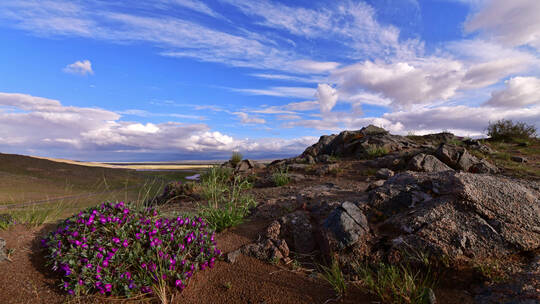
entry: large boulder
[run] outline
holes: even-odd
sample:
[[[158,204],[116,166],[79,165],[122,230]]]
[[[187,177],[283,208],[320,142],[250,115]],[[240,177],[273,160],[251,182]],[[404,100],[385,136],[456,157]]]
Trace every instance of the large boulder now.
[[[368,239],[370,230],[366,216],[363,213],[356,204],[349,202],[344,202],[329,215],[324,222],[323,227],[330,233],[329,237],[334,240],[331,245],[332,249],[342,250],[356,244],[360,241],[364,242]]]
[[[501,258],[510,254],[530,252],[540,249],[540,186],[538,182],[515,180],[498,176],[448,171],[429,173],[408,172],[398,174],[390,179],[382,186],[371,191],[369,201],[371,219],[384,221],[380,224],[380,240],[389,239],[391,250],[399,251],[410,248],[434,253],[438,256],[446,256],[452,261],[469,260],[481,260],[491,258]]]

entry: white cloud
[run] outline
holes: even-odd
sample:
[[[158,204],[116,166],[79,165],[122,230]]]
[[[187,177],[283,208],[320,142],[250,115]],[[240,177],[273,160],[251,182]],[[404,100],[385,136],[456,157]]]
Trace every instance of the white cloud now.
[[[240,118],[242,123],[245,124],[262,124],[266,123],[265,119],[257,117],[250,117],[247,113],[241,112],[234,112],[233,114],[237,115]]]
[[[317,72],[315,73],[327,72],[336,69],[340,64],[336,62],[321,62],[310,60],[299,60],[292,63],[297,66],[302,70],[306,70],[308,72]]]
[[[540,51],[540,1],[534,0],[494,0],[490,1],[484,1],[480,4],[477,4],[479,10],[469,18],[465,24],[465,31],[470,32],[479,31],[488,38],[493,39],[505,45],[510,46],[530,45]]]
[[[491,98],[486,103],[486,105],[497,107],[518,108],[533,105],[540,105],[540,79],[533,77],[515,77],[505,82],[506,87],[502,90],[493,92]]]
[[[120,120],[120,115],[114,112],[102,109],[65,106],[58,101],[24,94],[0,93],[0,147],[25,151],[57,151],[77,153],[88,158],[94,158],[100,153],[120,151],[127,153],[143,152],[148,153],[162,152],[191,154],[199,157],[212,159],[216,157],[215,153],[219,152],[228,153],[233,150],[247,151],[264,155],[265,153],[292,154],[299,153],[308,145],[313,143],[316,139],[311,137],[305,137],[287,140],[274,138],[254,139],[238,139],[218,131],[214,131],[204,124],[188,124],[172,122],[156,123],[145,123]],[[240,117],[244,117],[251,123],[262,123],[258,119],[239,114]]]
[[[94,74],[94,71],[93,71],[91,62],[88,60],[85,60],[81,61],[77,61],[73,63],[66,66],[63,70],[64,72],[72,74],[76,74],[85,76],[86,75],[90,74]]]
[[[338,94],[335,88],[332,88],[330,85],[326,84],[319,84],[317,88],[317,91],[316,96],[319,102],[321,112],[324,113],[330,112],[337,102],[338,98]]]
[[[407,62],[388,63],[367,61],[351,65],[335,71],[332,77],[338,84],[339,91],[351,96],[366,90],[379,94],[392,100],[394,105],[398,107],[407,107],[416,104],[425,104],[439,100],[446,100],[455,95],[465,74],[463,64],[459,61],[440,58],[428,58]]]
[[[408,131],[412,131],[417,135],[440,132],[446,130],[462,136],[479,136],[485,134],[485,130],[489,123],[502,119],[511,119],[515,121],[522,121],[540,127],[540,106],[536,105],[529,108],[510,108],[504,109],[488,106],[480,107],[460,106],[423,107],[412,110],[406,110],[387,113],[379,117],[362,117],[353,113],[333,112],[323,115],[321,120],[301,120],[285,123],[283,127],[304,127],[335,132],[359,129],[369,124],[373,124],[385,128],[393,133],[405,135]]]

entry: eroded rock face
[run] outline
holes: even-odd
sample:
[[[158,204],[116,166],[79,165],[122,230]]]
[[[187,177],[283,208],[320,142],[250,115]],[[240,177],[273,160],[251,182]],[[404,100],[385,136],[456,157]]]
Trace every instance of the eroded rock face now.
[[[406,245],[448,256],[453,261],[502,257],[506,255],[520,252],[538,250],[540,246],[540,206],[538,185],[531,186],[526,182],[496,176],[444,171],[445,172],[427,173],[406,172],[398,174],[386,182],[383,186],[371,191],[369,204],[373,213],[383,214],[386,219],[383,224],[384,230],[390,232],[385,237],[392,239],[392,248],[398,250]]]

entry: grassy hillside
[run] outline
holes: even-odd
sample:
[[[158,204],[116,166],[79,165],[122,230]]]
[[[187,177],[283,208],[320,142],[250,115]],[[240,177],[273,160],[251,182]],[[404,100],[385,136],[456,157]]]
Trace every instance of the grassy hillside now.
[[[136,199],[141,189],[161,185],[169,181],[181,179],[193,173],[184,171],[169,171],[165,172],[143,171],[84,166],[19,155],[7,154],[0,154],[0,204],[9,204],[54,198],[78,196],[78,200],[85,195],[100,193],[107,194],[113,199]]]

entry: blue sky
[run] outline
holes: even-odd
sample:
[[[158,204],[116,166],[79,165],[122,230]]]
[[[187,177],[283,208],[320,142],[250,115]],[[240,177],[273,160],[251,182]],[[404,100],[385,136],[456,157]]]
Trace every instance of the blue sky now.
[[[374,124],[398,134],[422,134],[447,130],[466,136],[481,136],[489,122],[505,118],[540,124],[540,2],[535,0],[377,0],[365,1],[175,0],[131,1],[3,0],[0,8],[0,152],[94,160],[157,160],[212,159],[228,157],[233,149],[250,157],[263,158],[290,156],[300,152],[323,135]]]

